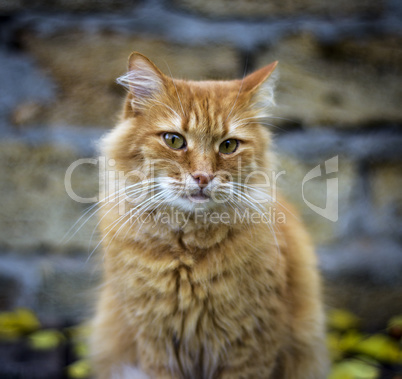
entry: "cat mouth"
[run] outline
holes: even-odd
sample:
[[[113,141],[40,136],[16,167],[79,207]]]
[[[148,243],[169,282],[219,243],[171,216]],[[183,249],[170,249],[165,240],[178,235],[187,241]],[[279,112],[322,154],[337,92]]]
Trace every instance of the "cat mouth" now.
[[[193,201],[198,202],[206,202],[210,200],[210,197],[203,192],[202,191],[202,190],[194,194],[191,194],[187,195],[187,198]]]

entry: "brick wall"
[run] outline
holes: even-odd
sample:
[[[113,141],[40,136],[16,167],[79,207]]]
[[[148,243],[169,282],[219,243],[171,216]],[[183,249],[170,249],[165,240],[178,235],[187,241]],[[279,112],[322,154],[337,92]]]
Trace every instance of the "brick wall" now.
[[[327,304],[350,308],[364,318],[368,327],[382,323],[392,314],[402,312],[402,83],[402,5],[397,1],[344,1],[332,3],[322,0],[285,1],[223,0],[83,1],[21,1],[0,0],[0,191],[2,202],[0,217],[0,283],[0,308],[28,305],[47,317],[79,319],[89,310],[90,289],[98,277],[95,254],[87,259],[98,243],[96,232],[91,236],[97,222],[94,217],[66,242],[61,240],[90,204],[75,203],[65,193],[64,178],[67,167],[77,159],[96,155],[96,140],[114,124],[125,91],[115,84],[115,78],[124,72],[128,54],[135,49],[149,56],[166,74],[193,79],[235,78],[275,60],[280,60],[277,118],[272,119],[281,170],[287,171],[278,183],[288,197],[296,204],[315,240],[327,286]],[[339,221],[333,222],[314,213],[302,199],[301,184],[306,172],[338,155]],[[95,196],[97,191],[97,167],[85,164],[75,171],[72,180],[80,196]],[[326,182],[324,177],[310,182],[305,197],[321,206],[325,205]]]

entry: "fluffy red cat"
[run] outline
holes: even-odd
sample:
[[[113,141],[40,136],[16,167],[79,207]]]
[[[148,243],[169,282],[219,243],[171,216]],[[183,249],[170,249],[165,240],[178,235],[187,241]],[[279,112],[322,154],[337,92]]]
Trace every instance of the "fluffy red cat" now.
[[[222,378],[322,379],[326,377],[327,359],[324,338],[324,317],[320,294],[320,281],[311,242],[302,225],[267,181],[276,168],[269,130],[263,125],[273,106],[273,74],[277,61],[239,80],[227,81],[185,81],[167,77],[145,56],[134,52],[129,58],[129,72],[119,80],[129,89],[120,123],[104,138],[102,146],[109,166],[104,182],[114,188],[101,194],[102,200],[100,227],[102,233],[104,280],[94,322],[91,344],[94,369],[97,378],[180,378],[195,379]]]

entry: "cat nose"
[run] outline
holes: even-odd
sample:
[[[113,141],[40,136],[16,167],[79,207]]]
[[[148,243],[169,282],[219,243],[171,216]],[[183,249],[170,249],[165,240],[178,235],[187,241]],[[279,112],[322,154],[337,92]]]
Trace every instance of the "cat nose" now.
[[[214,177],[213,175],[209,175],[204,173],[193,173],[195,174],[191,174],[191,175],[197,183],[198,185],[201,189],[206,187],[208,184]]]

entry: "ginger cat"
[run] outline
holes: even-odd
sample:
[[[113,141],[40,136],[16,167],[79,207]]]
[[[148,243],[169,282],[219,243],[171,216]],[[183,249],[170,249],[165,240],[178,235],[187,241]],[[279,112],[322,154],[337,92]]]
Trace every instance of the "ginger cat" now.
[[[269,131],[264,125],[273,104],[273,95],[275,62],[239,80],[227,81],[185,81],[167,77],[145,56],[134,52],[129,58],[129,72],[119,80],[128,90],[121,122],[103,140],[102,147],[108,163],[105,181],[114,189],[103,193],[100,226],[102,232],[104,280],[94,321],[91,349],[96,378],[217,379],[263,378],[282,379],[322,379],[326,377],[327,359],[324,337],[324,318],[320,294],[320,281],[316,266],[316,260],[309,237],[289,206],[276,195],[266,180],[275,168]],[[273,207],[279,220],[271,216]]]

